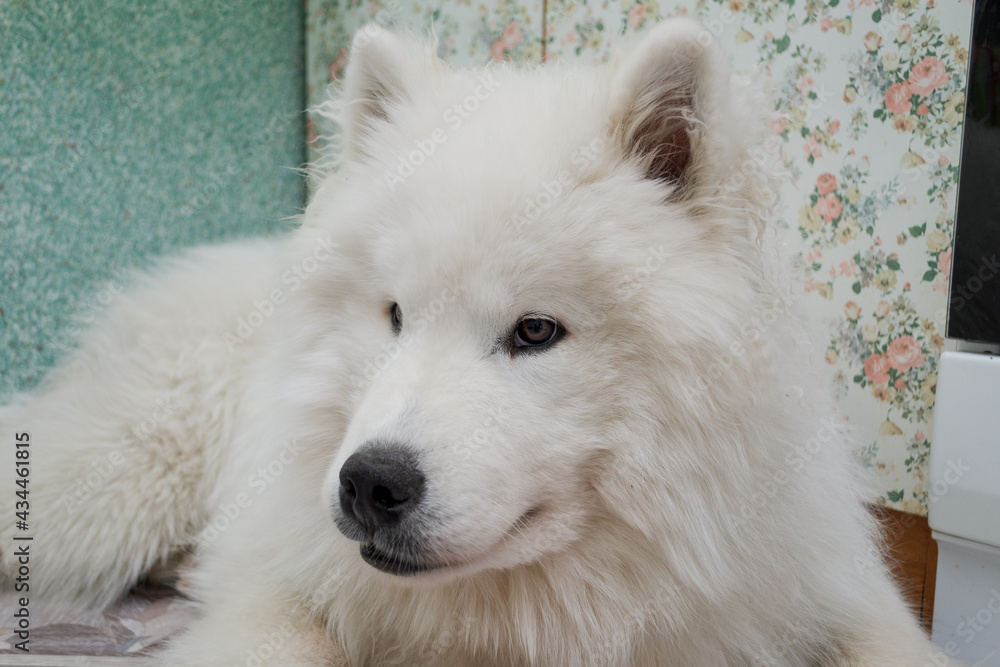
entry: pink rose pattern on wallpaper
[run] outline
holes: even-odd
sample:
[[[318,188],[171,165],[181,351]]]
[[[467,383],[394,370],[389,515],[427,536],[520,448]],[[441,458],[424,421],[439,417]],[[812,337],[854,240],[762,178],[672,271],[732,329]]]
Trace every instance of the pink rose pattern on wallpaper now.
[[[342,75],[350,33],[369,19],[422,32],[433,20],[441,56],[457,65],[478,65],[494,59],[530,63],[561,58],[596,63],[608,57],[620,36],[643,31],[664,16],[696,16],[733,52],[737,71],[756,76],[780,100],[769,126],[768,150],[779,159],[787,237],[797,252],[815,339],[823,345],[816,353],[830,365],[842,411],[854,425],[859,443],[858,458],[873,471],[884,504],[923,515],[932,481],[926,479],[939,356],[944,344],[944,327],[971,14],[969,0],[645,0],[550,0],[545,3],[508,0],[481,2],[361,2],[327,0],[308,2],[310,96],[317,102],[326,83]]]

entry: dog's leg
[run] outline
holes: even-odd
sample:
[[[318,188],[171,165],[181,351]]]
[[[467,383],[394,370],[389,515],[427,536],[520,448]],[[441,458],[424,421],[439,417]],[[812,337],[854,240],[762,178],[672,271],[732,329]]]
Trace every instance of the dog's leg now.
[[[902,601],[889,582],[885,581],[883,585],[876,586],[874,604],[858,612],[848,633],[849,637],[842,645],[844,650],[834,667],[962,667],[965,663],[949,657],[942,649],[932,644],[917,623],[912,613]]]
[[[171,265],[116,296],[105,318],[84,334],[66,362],[50,373],[43,391],[0,408],[0,442],[8,464],[0,466],[0,580],[11,587],[18,571],[17,546],[26,545],[30,552],[30,591],[33,596],[103,606],[122,594],[147,571],[193,538],[207,518],[207,498],[223,465],[246,382],[246,374],[262,332],[233,348],[224,336],[259,289],[274,250],[262,245],[243,244],[203,250]],[[19,434],[30,443],[20,449],[28,475],[23,487],[15,486],[14,439]],[[25,507],[23,524],[14,510]],[[23,488],[24,499],[14,494]]]
[[[162,667],[243,667],[256,664],[271,667],[349,667],[349,662],[340,646],[326,631],[321,622],[287,597],[287,593],[260,582],[248,582],[239,590],[227,589],[225,597],[206,604],[204,616],[194,623],[192,628],[173,642],[161,659]]]
[[[182,408],[181,398],[167,391],[146,393],[154,410],[159,399],[165,425],[149,429],[142,440],[130,437],[130,424],[143,424],[142,398],[131,400],[143,391],[137,388],[131,397],[105,397],[106,405],[95,405],[83,396],[93,391],[91,383],[116,383],[115,378],[96,376],[89,379],[68,378],[48,394],[32,398],[23,406],[5,408],[0,417],[0,426],[7,439],[15,433],[28,433],[27,521],[22,524],[13,521],[14,486],[2,485],[4,492],[0,502],[0,542],[3,553],[1,570],[12,580],[16,567],[12,545],[30,545],[30,591],[47,599],[103,606],[120,596],[147,570],[184,542],[199,516],[199,476],[212,471],[193,430],[182,443],[170,435],[170,421]],[[15,537],[31,537],[31,541],[14,541]]]

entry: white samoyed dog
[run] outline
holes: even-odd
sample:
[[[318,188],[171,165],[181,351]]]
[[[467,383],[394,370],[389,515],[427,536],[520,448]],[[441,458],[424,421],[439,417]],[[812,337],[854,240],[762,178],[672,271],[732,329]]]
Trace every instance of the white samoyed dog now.
[[[19,397],[0,412],[4,438],[30,438],[30,591],[51,599],[104,606],[182,552],[194,560],[185,583],[198,600],[199,618],[162,656],[165,665],[422,665],[718,667],[723,665],[912,667],[949,664],[923,634],[888,576],[845,437],[809,355],[766,222],[767,184],[755,155],[762,119],[745,87],[734,84],[721,50],[699,24],[677,19],[659,25],[616,62],[605,68],[451,71],[425,46],[372,25],[358,33],[341,97],[327,109],[343,129],[339,159],[327,167],[298,228],[286,238],[197,249],[140,279],[35,396]],[[0,516],[2,568],[10,586],[19,572],[13,466],[4,464]]]

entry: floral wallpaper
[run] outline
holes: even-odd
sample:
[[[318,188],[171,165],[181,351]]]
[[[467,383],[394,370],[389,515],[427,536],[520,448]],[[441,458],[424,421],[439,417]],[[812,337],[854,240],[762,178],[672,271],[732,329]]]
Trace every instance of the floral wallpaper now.
[[[327,85],[340,79],[346,67],[350,40],[356,30],[371,21],[422,36],[433,32],[438,39],[438,55],[455,66],[481,65],[491,60],[512,60],[525,63],[540,63],[543,55],[542,35],[544,14],[542,1],[495,0],[489,4],[460,0],[456,2],[432,1],[416,2],[400,0],[306,0],[307,95],[311,106],[322,101]],[[310,119],[306,130],[310,145],[315,145],[318,130]]]
[[[883,504],[924,515],[932,480],[926,479],[939,356],[942,352],[972,7],[969,0],[552,0],[543,3],[500,0],[455,3],[311,0],[307,4],[307,39],[310,100],[320,101],[326,83],[343,73],[350,33],[368,19],[421,31],[433,23],[441,57],[457,65],[481,64],[495,58],[530,63],[560,59],[587,63],[605,60],[625,35],[643,31],[663,17],[685,15],[701,19],[731,52],[736,72],[753,74],[777,99],[766,149],[774,155],[782,173],[783,228],[797,255],[818,354],[830,368],[840,408],[855,430],[860,461],[873,472]]]

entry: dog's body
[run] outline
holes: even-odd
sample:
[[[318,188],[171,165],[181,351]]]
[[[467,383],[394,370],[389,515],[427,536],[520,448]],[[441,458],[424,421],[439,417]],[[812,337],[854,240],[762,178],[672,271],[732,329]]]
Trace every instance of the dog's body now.
[[[345,129],[342,164],[322,182],[297,231],[287,239],[200,249],[152,274],[126,296],[49,381],[47,390],[0,410],[3,433],[31,431],[34,589],[51,597],[105,604],[182,547],[194,545],[198,565],[190,583],[202,603],[202,617],[170,650],[166,660],[185,665],[385,665],[915,666],[949,664],[924,638],[886,574],[848,455],[848,447],[806,353],[758,221],[760,184],[748,177],[756,118],[748,118],[712,41],[692,22],[661,25],[617,66],[601,70],[452,72],[394,35],[370,27],[357,38],[339,119]],[[0,497],[2,569],[13,573],[13,493]]]

